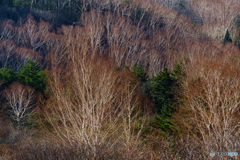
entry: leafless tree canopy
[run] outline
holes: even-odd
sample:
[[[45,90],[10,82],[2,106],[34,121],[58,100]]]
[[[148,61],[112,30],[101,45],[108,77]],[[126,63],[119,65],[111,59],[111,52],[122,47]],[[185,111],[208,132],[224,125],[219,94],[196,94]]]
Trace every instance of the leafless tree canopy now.
[[[5,94],[6,98],[8,101],[12,111],[12,113],[18,124],[19,126],[21,122],[23,118],[24,118],[30,114],[34,108],[33,108],[35,104],[34,103],[35,97],[34,93],[34,89],[30,88],[18,83],[14,83],[7,89],[5,90]]]
[[[209,152],[240,152],[240,18],[240,0],[51,0],[0,1],[0,127],[5,125],[0,130],[0,159],[123,159],[209,159]],[[40,91],[23,84],[24,74],[19,78],[22,68],[31,62],[39,63],[39,67],[32,67],[28,74],[38,80],[38,75],[31,72],[40,68],[45,77],[46,83],[46,90]],[[160,105],[156,102],[162,100],[172,102],[166,105]],[[22,13],[27,7],[31,14]],[[220,159],[223,157],[215,157],[211,159]],[[17,130],[14,125],[17,120]],[[5,18],[10,16],[13,20]],[[23,14],[22,18],[16,17]]]

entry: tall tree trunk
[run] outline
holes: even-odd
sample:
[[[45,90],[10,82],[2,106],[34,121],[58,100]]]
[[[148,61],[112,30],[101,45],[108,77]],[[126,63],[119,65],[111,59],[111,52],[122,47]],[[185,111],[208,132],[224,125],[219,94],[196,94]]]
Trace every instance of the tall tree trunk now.
[[[61,10],[60,0],[58,0],[57,9],[57,25],[59,25],[60,18]]]
[[[33,7],[34,0],[31,0],[30,11],[32,11],[32,7]]]
[[[44,9],[45,0],[41,0],[41,10],[45,10]]]
[[[19,117],[17,117],[17,130],[20,130],[21,126],[21,121]]]
[[[69,5],[69,18],[71,15],[71,0],[68,1]]]

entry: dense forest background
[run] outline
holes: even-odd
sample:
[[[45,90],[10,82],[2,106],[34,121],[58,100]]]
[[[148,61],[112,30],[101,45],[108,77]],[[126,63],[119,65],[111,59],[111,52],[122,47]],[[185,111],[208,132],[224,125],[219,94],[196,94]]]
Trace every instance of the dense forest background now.
[[[210,152],[240,152],[240,0],[234,0],[0,0],[0,159],[12,160],[43,159],[152,159],[220,159],[225,157],[210,157]]]

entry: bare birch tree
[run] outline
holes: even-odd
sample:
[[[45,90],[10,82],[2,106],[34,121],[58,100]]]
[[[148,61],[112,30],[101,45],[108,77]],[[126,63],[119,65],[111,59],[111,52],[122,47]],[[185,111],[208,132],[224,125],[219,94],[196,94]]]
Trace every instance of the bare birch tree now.
[[[205,58],[198,57],[200,60],[194,60],[193,63],[186,72],[188,77],[186,84],[186,95],[188,98],[187,105],[191,113],[189,122],[184,122],[186,127],[189,132],[187,143],[190,147],[184,147],[190,152],[194,154],[193,156],[198,157],[200,152],[204,159],[208,156],[210,152],[226,152],[230,150],[239,152],[239,148],[240,144],[239,140],[240,132],[240,121],[239,117],[240,111],[239,109],[240,105],[240,87],[239,68],[235,68],[234,66],[228,64],[224,64],[215,60],[208,60]],[[191,148],[191,143],[194,143],[195,148]]]
[[[78,54],[73,55],[70,55],[72,61],[67,67],[69,73],[65,74],[67,80],[65,82],[63,76],[61,81],[58,75],[62,75],[64,74],[53,74],[54,83],[51,83],[51,87],[54,99],[48,104],[50,112],[47,112],[47,116],[55,130],[56,135],[64,142],[71,145],[76,145],[86,150],[91,150],[91,157],[97,158],[99,152],[106,152],[106,154],[111,154],[116,146],[122,147],[121,152],[128,151],[128,155],[134,155],[140,145],[140,133],[141,133],[144,121],[138,121],[138,103],[134,92],[135,88],[133,84],[129,89],[129,82],[125,82],[109,65],[108,63],[99,59],[91,60],[87,60]],[[136,132],[136,123],[140,124],[140,128],[138,132]],[[123,143],[126,147],[122,146]]]
[[[33,110],[33,108],[35,105],[34,101],[35,99],[34,89],[31,88],[18,83],[14,83],[7,89],[5,91],[5,96],[8,101],[10,107],[11,107],[14,118],[16,118],[17,123],[18,125],[18,129],[20,129],[21,124],[22,120],[30,114]]]

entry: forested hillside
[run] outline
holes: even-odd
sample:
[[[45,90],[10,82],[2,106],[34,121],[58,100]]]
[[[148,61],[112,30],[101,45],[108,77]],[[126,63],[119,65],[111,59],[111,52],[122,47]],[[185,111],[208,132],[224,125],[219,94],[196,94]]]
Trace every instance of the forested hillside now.
[[[210,152],[240,152],[240,0],[100,0],[0,0],[0,159],[13,160],[28,160],[37,159],[41,160],[98,159],[222,159],[231,157],[210,156]]]

